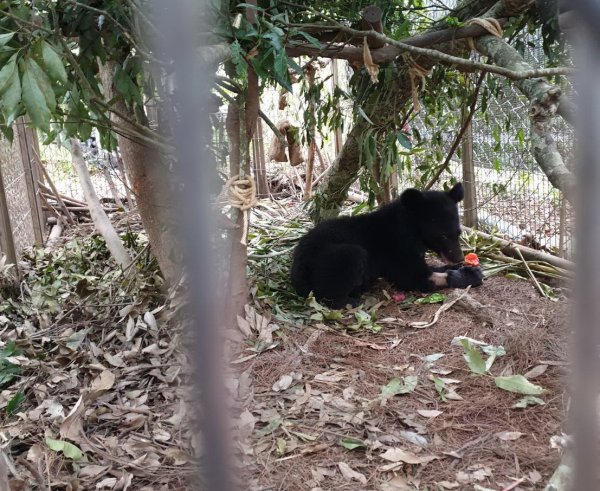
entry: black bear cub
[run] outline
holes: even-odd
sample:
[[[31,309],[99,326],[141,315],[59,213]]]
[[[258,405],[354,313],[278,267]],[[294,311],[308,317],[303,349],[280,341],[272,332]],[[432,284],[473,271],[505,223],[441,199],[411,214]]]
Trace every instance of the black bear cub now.
[[[305,297],[312,291],[317,299],[333,308],[342,308],[349,304],[356,306],[362,294],[379,278],[387,279],[396,289],[429,292],[443,287],[462,288],[481,285],[483,277],[480,268],[456,266],[464,260],[459,242],[460,226],[457,203],[463,199],[464,193],[462,183],[458,183],[448,192],[407,189],[394,201],[371,213],[350,217],[342,217],[322,222],[304,236],[295,248],[291,275],[292,285],[298,294]],[[432,268],[424,262],[427,249],[437,253],[448,266]]]

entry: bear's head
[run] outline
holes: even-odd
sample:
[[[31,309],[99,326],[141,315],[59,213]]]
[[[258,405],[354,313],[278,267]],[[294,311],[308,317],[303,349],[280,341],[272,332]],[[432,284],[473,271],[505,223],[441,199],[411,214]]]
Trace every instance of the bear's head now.
[[[429,249],[435,252],[448,264],[455,264],[463,261],[463,256],[460,246],[459,239],[461,231],[457,204],[464,198],[464,189],[462,183],[458,183],[447,192],[435,191],[420,191],[416,189],[408,189],[403,192],[400,198],[401,203],[410,216],[411,221],[418,237],[425,245]]]

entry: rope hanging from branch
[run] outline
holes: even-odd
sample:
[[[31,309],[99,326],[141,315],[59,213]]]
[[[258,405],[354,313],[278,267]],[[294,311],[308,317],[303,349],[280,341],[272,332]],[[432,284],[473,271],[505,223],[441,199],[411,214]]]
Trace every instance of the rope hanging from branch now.
[[[226,195],[230,206],[239,210],[243,215],[243,231],[240,243],[246,246],[249,221],[249,211],[258,205],[256,193],[256,186],[254,180],[249,176],[241,177],[237,175],[230,178],[224,185],[220,194],[220,198]]]
[[[466,25],[477,25],[485,29],[489,33],[494,36],[498,38],[502,38],[503,34],[503,30],[501,25],[497,19],[493,18],[473,18],[466,22]],[[466,40],[468,46],[471,51],[476,51],[476,49],[473,38],[469,36]]]
[[[419,90],[423,90],[425,83],[425,78],[430,75],[431,71],[423,67],[411,58],[409,57],[408,61],[409,67],[409,74],[411,86],[411,92],[415,114],[416,113],[420,112],[422,107],[418,96]],[[417,79],[420,87],[417,87]]]

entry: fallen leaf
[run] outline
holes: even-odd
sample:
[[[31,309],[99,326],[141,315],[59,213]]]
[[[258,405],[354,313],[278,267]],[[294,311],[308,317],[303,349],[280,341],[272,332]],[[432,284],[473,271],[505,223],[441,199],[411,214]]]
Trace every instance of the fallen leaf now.
[[[524,377],[531,380],[536,378],[542,375],[547,370],[548,366],[549,365],[538,365],[526,373],[525,373]]]
[[[444,411],[434,410],[417,410],[417,413],[422,416],[426,418],[434,418],[442,414],[443,412]]]
[[[68,442],[61,440],[55,440],[49,437],[46,437],[45,440],[48,447],[52,450],[58,452],[62,452],[64,456],[75,461],[83,460],[84,456],[80,449],[74,445]]]
[[[529,406],[541,405],[545,405],[545,402],[541,399],[537,397],[533,396],[525,396],[518,401],[512,406],[515,408],[525,408]]]
[[[411,491],[416,489],[409,485],[405,478],[401,476],[396,476],[389,481],[382,483],[380,487],[381,491]]]
[[[106,472],[109,468],[108,466],[94,465],[87,465],[80,470],[78,477],[97,477],[102,474]]]
[[[504,441],[512,441],[516,440],[524,434],[520,432],[515,432],[503,431],[505,432],[501,432],[495,433],[495,436]]]
[[[287,374],[283,374],[278,381],[273,384],[272,389],[275,392],[279,392],[279,391],[288,389],[291,385],[293,383],[294,379],[291,375]]]
[[[533,384],[520,374],[507,377],[495,377],[494,380],[496,385],[500,388],[507,391],[527,395],[538,395],[548,392],[543,388]]]
[[[346,480],[355,480],[359,482],[364,485],[367,483],[367,478],[362,474],[352,469],[347,463],[343,462],[339,462],[338,467],[340,471]]]
[[[108,370],[104,370],[97,378],[92,381],[91,387],[91,391],[95,393],[101,393],[106,391],[112,388],[116,379],[114,373]]]
[[[445,489],[450,489],[448,490],[455,489],[456,489],[460,487],[460,485],[459,483],[455,481],[454,482],[444,481],[440,481],[442,482],[437,482],[436,484]]]
[[[418,380],[418,376],[407,376],[401,378],[403,379],[395,378],[391,379],[386,386],[383,387],[381,391],[381,396],[384,398],[389,398],[395,395],[405,394],[413,392],[415,390]]]
[[[83,434],[83,430],[81,418],[82,418],[85,408],[84,401],[84,396],[82,395],[60,426],[60,434],[62,438],[77,442],[81,441],[81,438]]]
[[[387,450],[387,451],[380,455],[380,457],[391,462],[402,462],[410,464],[421,464],[429,462],[438,459],[438,457],[433,455],[417,455],[399,448],[392,448]]]
[[[528,478],[534,485],[542,480],[542,476],[538,471],[534,470],[529,473]]]
[[[349,450],[353,450],[357,448],[366,448],[366,446],[362,441],[358,439],[348,438],[343,438],[340,442],[341,446]]]

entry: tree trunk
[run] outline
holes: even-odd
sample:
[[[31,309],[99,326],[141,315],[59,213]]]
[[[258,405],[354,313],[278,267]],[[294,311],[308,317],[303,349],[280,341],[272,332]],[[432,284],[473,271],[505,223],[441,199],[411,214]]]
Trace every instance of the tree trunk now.
[[[530,110],[532,147],[534,158],[553,186],[563,192],[568,201],[572,202],[575,178],[566,166],[557,148],[552,135],[552,121],[561,103],[561,92],[559,88],[550,84],[542,78],[514,81],[516,87],[527,97],[531,104]],[[496,65],[516,71],[532,70],[532,66],[525,62],[520,53],[503,40],[492,36],[484,36],[476,40],[476,46],[479,51],[490,58]]]
[[[167,284],[174,284],[180,279],[182,272],[179,257],[179,248],[176,240],[174,211],[172,199],[173,194],[170,186],[174,183],[167,166],[165,157],[157,154],[157,149],[132,140],[117,134],[117,139],[121,155],[136,202],[144,228],[148,236],[151,251],[157,260],[158,264]],[[105,99],[112,100],[114,95],[113,80],[115,66],[114,62],[108,62],[100,67]],[[112,106],[116,111],[123,114],[129,114],[126,105],[121,99],[117,99]],[[113,119],[125,128],[130,124],[115,115]]]
[[[237,315],[244,316],[244,307],[247,300],[248,293],[246,273],[247,265],[247,245],[240,243],[244,233],[244,221],[243,212],[236,210],[237,215],[235,221],[236,228],[228,235],[231,242],[228,285],[229,283],[229,291],[227,308],[229,319],[228,325],[235,326]],[[242,156],[241,125],[241,118],[239,106],[231,103],[228,108],[226,127],[230,144],[229,156],[230,160],[230,177],[239,175],[242,164],[246,159]]]
[[[105,212],[94,189],[88,169],[84,160],[80,142],[75,139],[71,139],[71,148],[73,164],[78,175],[94,226],[104,239],[111,254],[116,261],[122,268],[126,268],[131,262],[131,258]]]
[[[360,148],[363,132],[370,126],[362,117],[351,130],[341,151],[331,166],[318,189],[319,195],[311,211],[311,217],[316,222],[337,216],[340,207],[347,195],[348,190],[357,177],[359,170]],[[388,96],[379,98],[376,104],[368,108],[364,108],[368,116],[377,124],[400,112],[405,107],[411,96],[411,84],[407,66],[405,64],[393,82],[394,86],[388,89]],[[459,2],[455,10],[458,19],[464,21],[485,11],[496,2],[492,0],[464,0]],[[447,53],[454,54],[464,51],[463,46],[452,43],[439,43],[430,47]],[[415,61],[425,69],[431,68],[435,62],[419,56]],[[374,49],[373,54],[378,52]],[[434,28],[431,32],[438,30]]]

